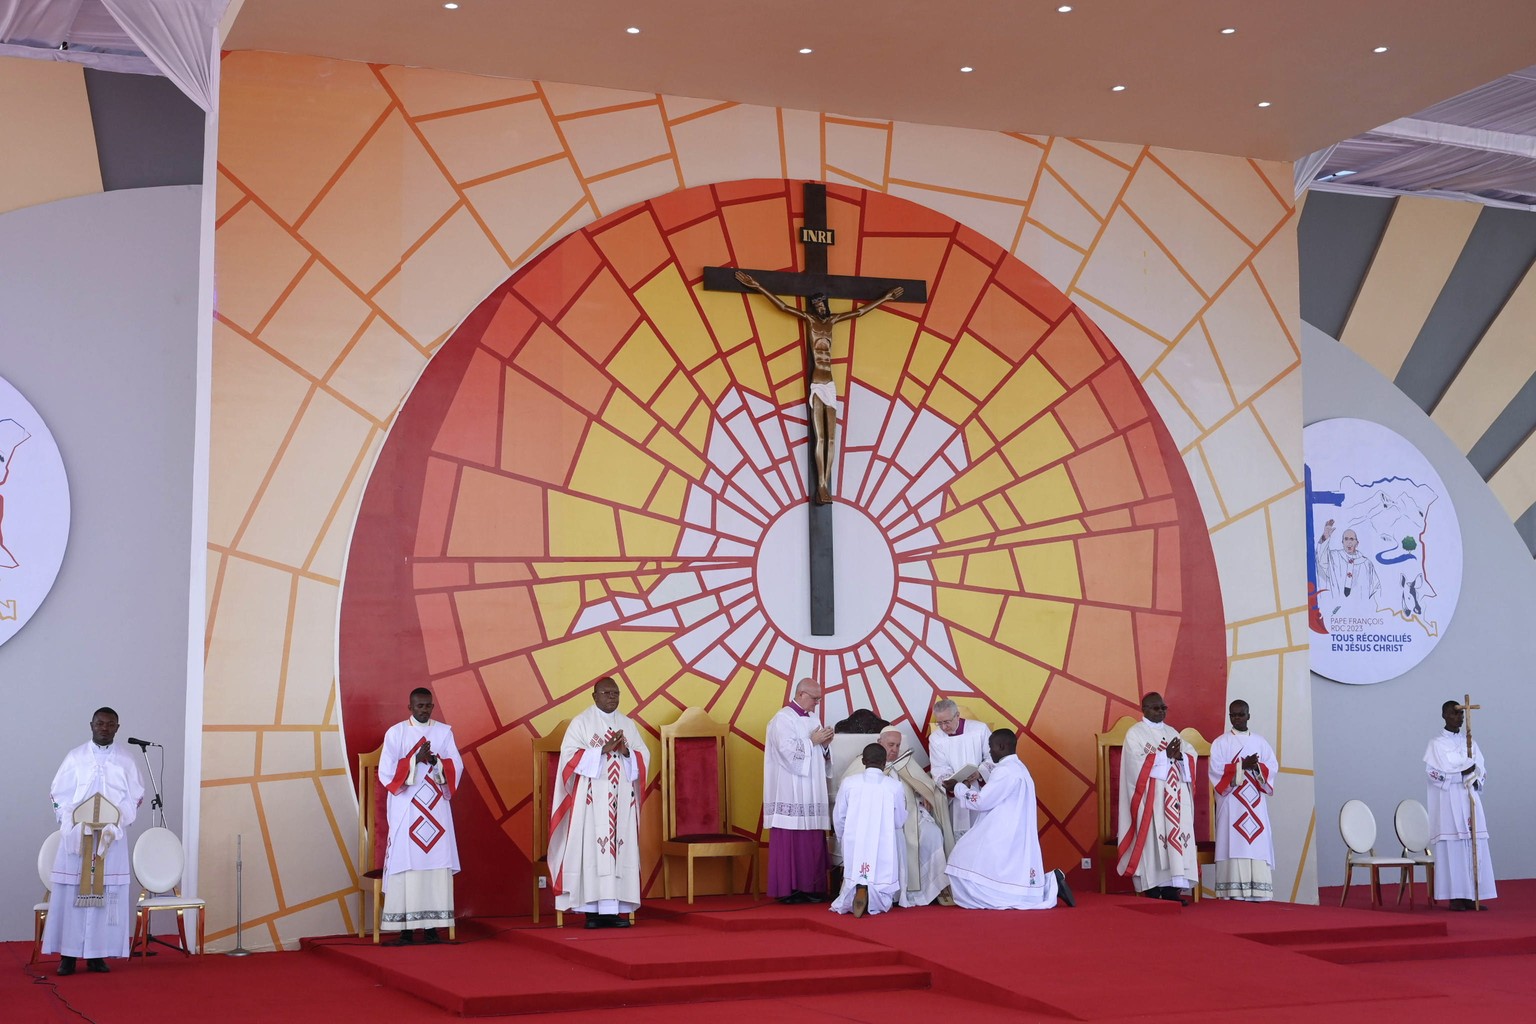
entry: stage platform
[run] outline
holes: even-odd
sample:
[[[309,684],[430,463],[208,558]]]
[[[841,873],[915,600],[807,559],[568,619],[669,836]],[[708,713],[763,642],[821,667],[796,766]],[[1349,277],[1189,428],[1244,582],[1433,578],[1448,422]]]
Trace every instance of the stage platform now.
[[[8,979],[0,988],[7,1019],[44,1024],[86,1018],[99,1024],[148,1024],[168,1019],[255,1022],[443,1021],[465,1017],[579,1012],[581,1021],[663,1021],[680,1024],[720,1019],[889,1022],[959,1016],[970,1024],[1027,1020],[1189,1022],[1244,1020],[1245,1024],[1422,1019],[1442,1014],[1483,1021],[1526,1020],[1536,989],[1530,954],[1536,951],[1536,882],[1500,882],[1502,897],[1487,914],[1468,914],[1423,906],[1368,910],[1363,888],[1348,907],[1204,902],[1190,908],[1132,897],[1082,894],[1077,908],[1035,913],[922,908],[857,920],[832,914],[823,906],[785,906],[738,897],[703,897],[691,908],[682,900],[647,903],[632,930],[588,930],[520,919],[463,920],[455,944],[391,949],[347,936],[307,939],[301,951],[236,958],[163,953],[147,961],[115,962],[112,974],[54,978],[52,960],[28,968],[26,943],[4,944]]]

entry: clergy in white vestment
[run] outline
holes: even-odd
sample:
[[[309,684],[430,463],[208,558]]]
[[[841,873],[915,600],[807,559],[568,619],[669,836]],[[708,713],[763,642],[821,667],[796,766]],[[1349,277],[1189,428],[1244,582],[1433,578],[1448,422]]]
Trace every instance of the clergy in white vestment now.
[[[1028,770],[1016,754],[1017,738],[1012,729],[1000,729],[990,734],[989,757],[995,765],[984,785],[953,784],[955,798],[973,810],[985,812],[965,835],[956,841],[947,866],[954,903],[967,909],[1030,910],[1053,909],[1059,900],[1071,907],[1076,904],[1061,870],[1046,871],[1038,839],[1038,810],[1035,786]]]
[[[830,727],[822,726],[814,714],[821,697],[821,687],[811,679],[800,679],[791,701],[770,719],[765,736],[763,823],[769,834],[768,895],[786,903],[822,902],[826,897],[828,862],[826,834],[830,826],[828,800],[829,746],[834,733]]]
[[[938,785],[943,786],[963,768],[974,765],[979,769],[981,779],[985,780],[994,767],[988,752],[989,728],[979,721],[962,719],[957,703],[944,697],[934,704],[932,715],[933,728],[929,738],[929,772]],[[950,822],[954,838],[958,840],[974,823],[979,812],[951,798],[949,809]],[[972,779],[956,779],[958,783]]]
[[[1143,696],[1141,707],[1144,718],[1129,729],[1122,751],[1119,791],[1118,872],[1132,877],[1136,891],[1149,897],[1186,902],[1189,890],[1199,883],[1192,788],[1197,755],[1183,745],[1176,730],[1164,722],[1168,706],[1160,694],[1153,692]]]
[[[1461,735],[1465,712],[1458,701],[1450,700],[1442,705],[1444,728],[1430,741],[1424,756],[1428,781],[1427,800],[1431,845],[1435,862],[1435,898],[1449,901],[1450,910],[1471,911],[1481,901],[1496,898],[1495,875],[1489,852],[1487,822],[1481,797],[1487,774],[1482,752],[1474,740],[1468,757],[1466,738]],[[1477,883],[1474,887],[1472,814],[1475,808]]]
[[[380,754],[379,778],[387,793],[387,834],[382,885],[385,897],[380,930],[398,932],[401,945],[413,943],[416,929],[422,930],[424,942],[435,943],[443,940],[436,928],[452,926],[454,920],[453,877],[460,869],[451,804],[462,778],[463,764],[450,726],[431,717],[436,703],[430,690],[421,686],[410,693],[408,703],[409,718],[386,731]]]
[[[594,705],[571,720],[563,739],[553,795],[548,860],[552,870],[556,909],[586,914],[585,928],[630,927],[628,916],[641,902],[641,874],[638,835],[640,806],[647,773],[648,750],[636,723],[617,710],[620,697],[617,681],[605,675],[593,687]]]
[[[104,958],[129,956],[135,908],[132,901],[127,829],[133,823],[144,792],[139,770],[129,754],[113,745],[120,721],[114,709],[104,707],[95,711],[90,722],[91,741],[68,752],[49,787],[61,838],[50,876],[51,890],[41,947],[44,953],[60,953],[59,975],[74,974],[78,958],[87,958],[87,969],[100,974],[109,971]],[[75,812],[98,794],[109,803],[117,820],[94,829]]]
[[[843,779],[833,814],[834,829],[843,850],[844,866],[842,889],[829,907],[836,913],[850,913],[856,917],[887,912],[902,889],[902,851],[904,844],[902,829],[908,813],[902,784],[886,774],[886,750],[880,743],[867,744],[861,759],[862,771]]]
[[[1278,762],[1269,742],[1249,729],[1250,710],[1246,701],[1236,700],[1229,705],[1230,730],[1213,742],[1207,770],[1216,798],[1215,845],[1216,897],[1254,902],[1271,900],[1274,847],[1268,804],[1278,772]]]
[[[954,843],[948,827],[948,795],[914,759],[911,751],[902,752],[903,732],[895,726],[887,726],[879,735],[879,743],[886,752],[884,774],[902,786],[906,816],[900,849],[902,884],[896,901],[903,906],[925,906],[940,898],[948,884],[947,856]],[[864,773],[863,761],[854,761],[844,772],[842,781]]]

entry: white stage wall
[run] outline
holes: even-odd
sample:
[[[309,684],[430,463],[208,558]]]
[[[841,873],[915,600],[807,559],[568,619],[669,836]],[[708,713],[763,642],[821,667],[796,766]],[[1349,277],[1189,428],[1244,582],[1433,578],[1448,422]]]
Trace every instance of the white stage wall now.
[[[1536,631],[1531,628],[1531,609],[1536,606],[1536,565],[1496,497],[1442,430],[1396,387],[1356,354],[1310,325],[1303,322],[1304,422],[1343,416],[1366,418],[1391,428],[1417,446],[1443,478],[1461,521],[1464,555],[1462,588],[1456,615],[1439,644],[1424,661],[1399,678],[1373,685],[1344,685],[1312,674],[1319,885],[1343,884],[1344,849],[1337,825],[1339,807],[1350,798],[1364,799],[1378,820],[1377,854],[1398,853],[1391,816],[1400,799],[1427,797],[1421,757],[1430,738],[1441,728],[1439,709],[1442,701],[1468,693],[1485,709],[1474,714],[1474,735],[1488,759],[1489,785],[1484,797],[1491,833],[1492,855],[1498,878],[1536,877],[1536,801],[1524,779],[1525,730],[1536,715],[1536,692],[1529,683],[1536,660]]]
[[[39,410],[57,439],[69,477],[73,517],[69,546],[53,591],[25,628],[0,649],[0,672],[8,703],[8,761],[14,776],[4,788],[0,862],[11,868],[0,879],[0,940],[31,939],[31,907],[42,894],[34,869],[38,847],[53,824],[48,788],[64,751],[89,739],[87,723],[95,707],[111,704],[121,715],[120,745],[131,735],[166,744],[162,781],[169,827],[181,830],[187,636],[200,187],[175,186],[98,193],[0,214],[0,371]],[[132,838],[150,819],[147,797]],[[158,751],[149,751],[159,774]]]

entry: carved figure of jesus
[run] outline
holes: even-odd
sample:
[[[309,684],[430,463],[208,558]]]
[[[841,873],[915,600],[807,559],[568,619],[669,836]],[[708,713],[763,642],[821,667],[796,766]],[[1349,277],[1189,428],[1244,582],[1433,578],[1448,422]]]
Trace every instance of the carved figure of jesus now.
[[[899,298],[904,290],[900,287],[895,287],[879,298],[863,306],[838,314],[831,314],[825,295],[819,293],[809,296],[807,311],[790,306],[742,270],[733,275],[742,284],[759,292],[778,309],[805,322],[812,359],[812,367],[808,390],[809,418],[811,428],[816,478],[813,482],[812,500],[819,505],[832,502],[832,469],[835,463],[837,425],[839,402],[832,370],[832,330],[837,323],[858,318],[887,302]]]

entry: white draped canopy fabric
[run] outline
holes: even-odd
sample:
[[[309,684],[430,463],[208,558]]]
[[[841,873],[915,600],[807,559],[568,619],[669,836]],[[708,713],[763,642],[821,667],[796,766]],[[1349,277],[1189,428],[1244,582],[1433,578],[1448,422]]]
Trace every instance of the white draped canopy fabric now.
[[[74,62],[104,70],[166,76],[206,112],[212,105],[211,76],[216,44],[214,35],[229,0],[0,0],[0,55]]]

